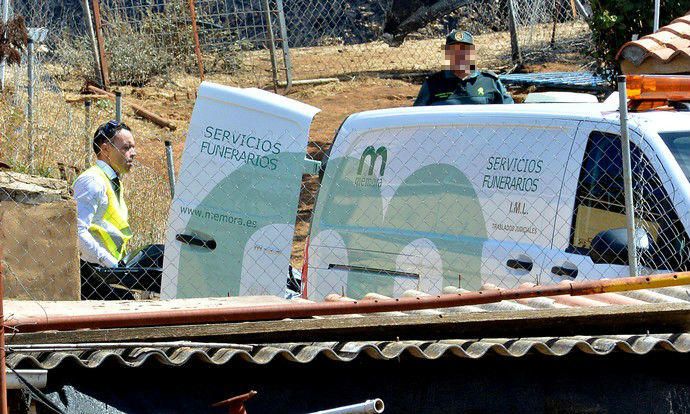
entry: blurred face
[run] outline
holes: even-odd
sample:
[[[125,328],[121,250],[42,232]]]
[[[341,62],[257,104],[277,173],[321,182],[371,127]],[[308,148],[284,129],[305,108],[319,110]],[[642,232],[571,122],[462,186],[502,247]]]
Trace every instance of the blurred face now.
[[[445,46],[445,52],[446,64],[450,70],[457,74],[461,74],[465,76],[469,75],[474,69],[476,65],[476,57],[474,45],[460,44],[454,44]]]
[[[134,138],[131,132],[123,129],[118,131],[111,141],[104,144],[101,150],[104,160],[117,172],[118,176],[129,172],[133,164],[136,154]]]

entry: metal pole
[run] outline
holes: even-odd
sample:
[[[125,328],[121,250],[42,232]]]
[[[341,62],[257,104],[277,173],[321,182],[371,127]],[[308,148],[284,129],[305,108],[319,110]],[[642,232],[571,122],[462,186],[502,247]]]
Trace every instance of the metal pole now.
[[[175,190],[174,191],[175,185],[174,165],[173,154],[173,150],[171,145],[171,141],[167,140],[166,139],[165,144],[168,178],[169,182],[171,198],[174,198]]]
[[[285,70],[286,77],[285,90],[285,94],[289,91],[293,82],[293,70],[290,51],[289,47],[288,36],[284,11],[283,0],[276,0],[278,11],[278,16],[281,36],[282,42],[281,42],[283,51]]]
[[[89,4],[89,0],[82,0],[82,6],[85,18],[87,25],[87,29],[91,40],[92,52],[94,59],[94,68],[97,81],[103,86],[103,79],[101,78],[100,61],[98,50],[97,41],[91,17],[91,13]]]
[[[4,414],[8,414],[7,395],[6,366],[5,343],[5,339],[4,335],[5,331],[3,302],[4,298],[3,261],[3,249],[1,244],[0,247],[0,320],[2,321],[2,325],[0,328],[0,413]]]
[[[196,13],[195,9],[194,0],[188,0],[189,7],[194,40],[195,44],[195,53],[197,60],[199,72],[200,80],[204,82],[204,69],[202,56],[200,48],[200,44],[197,25],[196,18]]]
[[[660,0],[655,0],[654,9],[654,15],[653,32],[657,32],[659,30],[660,10]]]
[[[624,181],[625,204],[627,227],[628,251],[628,256],[630,276],[634,277],[638,276],[637,244],[635,234],[635,222],[633,200],[632,173],[631,165],[630,146],[629,132],[627,122],[627,102],[626,77],[623,75],[618,77],[620,122]]]
[[[3,56],[0,62],[0,87],[4,92],[5,86],[5,78],[6,62],[6,58],[7,57]],[[2,17],[3,27],[6,27],[9,17],[9,4],[10,0],[2,0]],[[6,32],[1,34],[3,37],[6,36]]]
[[[500,301],[552,296],[570,295],[576,296],[686,285],[690,284],[690,271],[665,274],[579,282],[572,282],[511,289],[494,289],[465,293],[369,300],[354,300],[331,302],[288,303],[279,305],[180,309],[151,312],[122,312],[68,315],[16,315],[5,323],[7,327],[20,333],[56,330],[71,330],[87,328],[115,328],[201,324],[293,319],[317,316],[359,314],[398,311],[405,312],[413,310],[429,309],[495,303]]]
[[[91,164],[91,154],[93,150],[92,148],[91,131],[91,100],[84,101],[85,116],[84,125],[85,125],[84,130],[85,137],[84,144],[85,144],[84,151],[84,157],[85,169],[89,168]]]
[[[320,411],[311,414],[378,414],[384,412],[384,404],[382,400],[377,398],[373,400],[367,400],[366,402]]]
[[[27,61],[28,81],[27,87],[28,97],[27,111],[28,129],[29,152],[28,159],[28,165],[30,174],[34,172],[34,153],[35,149],[34,145],[33,128],[34,130],[33,119],[34,76],[33,63],[34,43],[32,39],[28,40],[27,52],[28,62]]]
[[[122,118],[122,95],[121,91],[117,90],[119,91],[115,91],[115,119],[117,122],[121,122]]]
[[[263,0],[264,10],[265,8],[266,28],[268,35],[269,49],[272,67],[273,85],[273,89],[275,93],[277,93],[278,81],[277,65],[275,45],[275,40],[273,30],[269,0]]]

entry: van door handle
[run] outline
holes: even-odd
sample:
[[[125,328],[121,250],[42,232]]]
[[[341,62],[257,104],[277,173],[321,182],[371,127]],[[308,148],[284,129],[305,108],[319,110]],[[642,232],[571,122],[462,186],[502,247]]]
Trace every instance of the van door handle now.
[[[509,259],[506,263],[507,266],[511,268],[516,269],[522,270],[531,271],[533,267],[533,263],[530,261],[521,260],[517,259]]]
[[[212,239],[210,240],[204,240],[193,235],[181,234],[177,234],[175,238],[176,240],[186,244],[202,247],[206,248],[210,250],[214,250],[217,246],[216,241]]]
[[[551,270],[552,273],[559,276],[565,276],[573,279],[577,277],[578,273],[578,269],[566,268],[567,267],[558,266],[554,266]]]

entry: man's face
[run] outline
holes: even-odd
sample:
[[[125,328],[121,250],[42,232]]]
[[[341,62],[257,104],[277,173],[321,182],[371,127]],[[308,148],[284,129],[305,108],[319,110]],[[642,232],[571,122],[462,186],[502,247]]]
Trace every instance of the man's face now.
[[[106,152],[107,160],[110,166],[120,175],[129,172],[133,164],[136,154],[134,138],[131,132],[123,129],[118,131],[111,141],[105,144],[102,150]]]
[[[452,44],[445,47],[446,64],[449,66],[449,70],[470,74],[474,69],[476,65],[476,57],[474,45],[460,44]]]

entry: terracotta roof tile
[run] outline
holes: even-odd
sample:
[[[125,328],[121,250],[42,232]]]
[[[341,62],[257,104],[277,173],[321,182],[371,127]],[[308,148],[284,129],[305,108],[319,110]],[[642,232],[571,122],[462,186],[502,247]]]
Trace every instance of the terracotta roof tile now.
[[[690,39],[690,23],[687,23],[678,21],[667,26],[663,27],[663,30],[669,31],[674,33],[680,37],[687,38],[685,39]]]
[[[665,64],[670,62],[678,57],[690,58],[690,14],[676,19],[669,25],[652,34],[643,37],[638,40],[628,42],[622,46],[617,55],[617,60],[626,60],[637,66],[640,65],[648,59],[652,59],[658,63]]]
[[[673,21],[672,24],[678,22],[684,22],[690,24],[690,13],[686,15],[678,18]]]

